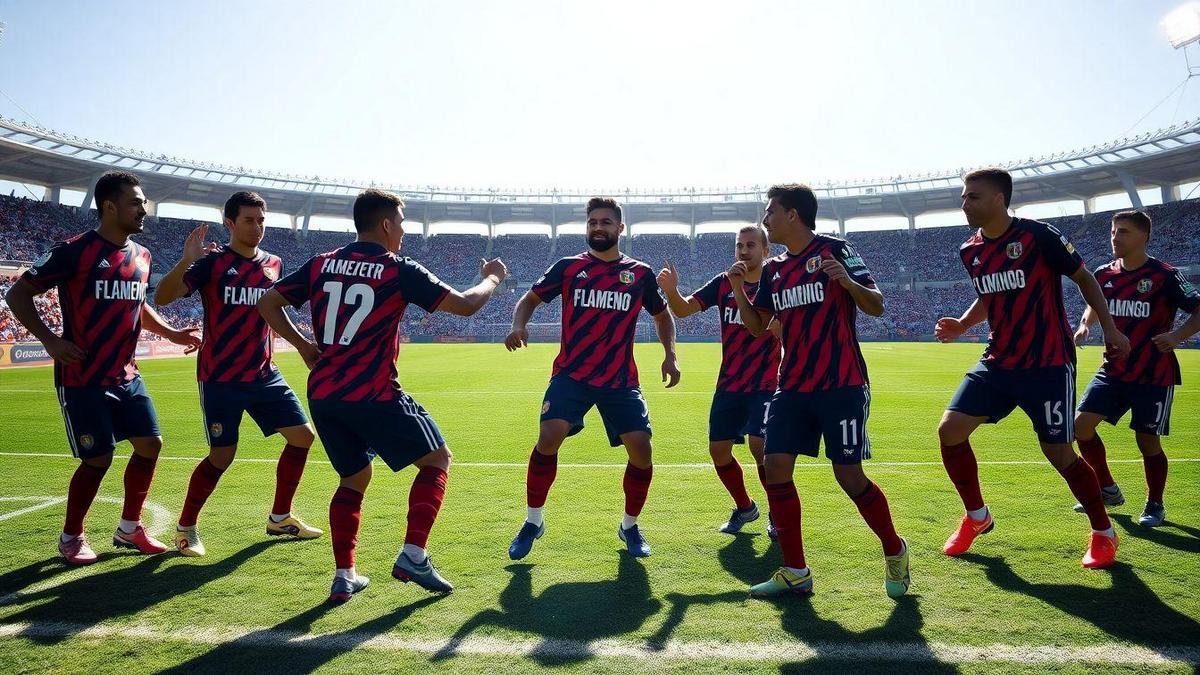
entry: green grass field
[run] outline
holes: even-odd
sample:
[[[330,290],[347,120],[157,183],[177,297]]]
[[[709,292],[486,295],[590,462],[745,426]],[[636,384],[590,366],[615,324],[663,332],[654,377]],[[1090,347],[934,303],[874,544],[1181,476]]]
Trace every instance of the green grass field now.
[[[961,514],[961,504],[940,463],[935,426],[962,373],[978,356],[980,345],[865,344],[873,383],[869,474],[887,492],[898,528],[913,550],[911,594],[896,602],[883,595],[879,543],[835,484],[826,460],[800,459],[795,479],[803,500],[806,548],[816,581],[815,596],[768,602],[747,599],[747,585],[765,579],[782,560],[758,521],[736,538],[716,532],[731,506],[705,452],[707,414],[720,351],[717,344],[685,344],[679,349],[684,381],[670,392],[657,383],[659,346],[637,346],[654,431],[656,475],[641,523],[655,555],[642,561],[626,557],[614,531],[621,513],[623,450],[608,448],[596,412],[582,434],[567,441],[547,507],[548,533],[520,565],[506,559],[507,545],[524,517],[524,475],[555,345],[508,354],[498,345],[405,345],[400,360],[401,382],[434,414],[455,456],[449,491],[429,546],[440,569],[457,587],[451,596],[435,597],[389,578],[390,565],[402,540],[411,469],[393,476],[380,462],[365,502],[357,565],[373,584],[346,606],[325,605],[333,562],[327,537],[311,542],[268,541],[262,528],[271,499],[279,438],[263,439],[247,418],[238,457],[200,517],[207,558],[141,557],[114,551],[107,543],[118,513],[123,459],[108,474],[87,526],[102,560],[87,569],[67,569],[55,556],[66,485],[73,465],[47,367],[0,372],[0,672],[286,671],[367,672],[437,668],[459,672],[593,671],[789,672],[834,670],[948,672],[1193,671],[1200,656],[1200,494],[1200,352],[1181,353],[1186,384],[1178,390],[1167,451],[1172,460],[1167,496],[1168,526],[1148,531],[1135,524],[1145,495],[1141,464],[1129,428],[1102,428],[1113,469],[1130,502],[1114,510],[1121,563],[1111,571],[1086,571],[1079,566],[1088,530],[1063,481],[1041,456],[1029,423],[1020,413],[974,437],[984,489],[998,526],[961,559],[945,558],[939,548]],[[152,529],[172,527],[195,461],[205,452],[192,359],[145,361],[142,371],[160,412],[165,444],[145,520]],[[322,528],[337,478],[317,444],[300,489],[295,512]],[[279,360],[289,381],[302,391],[306,372],[290,353]],[[1097,348],[1082,352],[1080,392],[1100,361]],[[765,506],[747,451],[741,451],[752,495]]]

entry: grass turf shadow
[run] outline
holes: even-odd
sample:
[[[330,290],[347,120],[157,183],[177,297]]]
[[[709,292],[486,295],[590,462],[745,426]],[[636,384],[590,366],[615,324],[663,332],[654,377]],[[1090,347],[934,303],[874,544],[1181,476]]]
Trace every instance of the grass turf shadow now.
[[[1172,522],[1168,520],[1162,526],[1155,528],[1144,527],[1136,523],[1131,515],[1125,514],[1111,513],[1110,518],[1121,526],[1123,535],[1147,541],[1185,553],[1200,553],[1200,530]],[[1179,530],[1183,534],[1177,533],[1171,530]]]

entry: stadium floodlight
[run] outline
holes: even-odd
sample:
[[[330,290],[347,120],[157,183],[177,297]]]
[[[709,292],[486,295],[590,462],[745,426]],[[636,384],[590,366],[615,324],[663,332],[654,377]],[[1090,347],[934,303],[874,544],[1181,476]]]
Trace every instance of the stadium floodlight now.
[[[1172,11],[1164,17],[1161,23],[1173,48],[1180,49],[1200,40],[1200,2],[1191,2]]]

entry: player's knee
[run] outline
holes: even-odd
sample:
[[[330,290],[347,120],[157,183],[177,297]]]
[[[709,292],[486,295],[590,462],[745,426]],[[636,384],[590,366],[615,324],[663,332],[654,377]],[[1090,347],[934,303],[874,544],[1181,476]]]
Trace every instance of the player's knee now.
[[[764,466],[767,480],[769,484],[785,483],[792,480],[792,474],[793,464],[787,455],[777,454],[765,456]]]
[[[1044,455],[1057,469],[1064,469],[1070,466],[1079,457],[1075,453],[1071,444],[1055,443],[1042,443],[1041,447]]]
[[[729,463],[733,458],[731,444],[722,442],[713,442],[709,444],[709,450],[710,456],[716,465],[721,466]]]
[[[95,468],[102,469],[106,469],[111,466],[113,459],[113,454],[112,452],[95,457],[85,458],[81,459],[81,462]]]
[[[223,446],[221,447],[211,447],[208,456],[210,463],[221,470],[225,470],[231,465],[236,453],[236,446]]]
[[[1135,437],[1138,448],[1142,455],[1148,457],[1157,455],[1163,452],[1160,436],[1140,432],[1136,432]]]
[[[157,457],[163,447],[162,438],[158,436],[152,437],[144,437],[136,439],[130,439],[135,453],[148,457]]]
[[[1077,413],[1074,420],[1074,430],[1076,438],[1084,441],[1090,440],[1094,435],[1100,419],[1094,415],[1083,413]]]
[[[834,476],[839,485],[848,496],[852,497],[856,497],[862,494],[867,488],[869,481],[862,468],[861,464],[853,464],[849,465],[833,465]]]
[[[942,445],[957,445],[967,440],[970,434],[971,429],[959,416],[948,410],[939,422],[938,431],[939,440]]]
[[[433,467],[448,471],[452,463],[453,455],[447,446],[444,445],[430,452],[414,463],[420,468],[429,467]]]
[[[285,439],[289,444],[297,447],[310,448],[315,441],[315,435],[311,427],[307,424],[292,428]]]

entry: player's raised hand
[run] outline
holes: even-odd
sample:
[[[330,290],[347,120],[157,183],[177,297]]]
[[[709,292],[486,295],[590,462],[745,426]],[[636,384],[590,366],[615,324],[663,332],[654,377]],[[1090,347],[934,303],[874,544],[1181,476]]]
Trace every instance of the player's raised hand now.
[[[934,334],[936,339],[940,342],[946,343],[955,340],[965,332],[966,328],[958,318],[952,317],[943,317],[938,320],[935,326]]]
[[[667,383],[665,388],[671,388],[675,386],[679,383],[681,376],[681,372],[679,368],[677,358],[673,355],[665,358],[662,365],[662,381]]]
[[[511,352],[521,348],[527,346],[528,342],[528,334],[525,328],[521,328],[513,327],[511,331],[505,339],[505,345],[507,350]]]
[[[204,243],[208,228],[208,224],[202,224],[192,230],[185,241],[183,252],[183,259],[189,262],[197,260],[206,254],[218,250],[220,246],[215,242]]]
[[[1085,323],[1081,323],[1074,334],[1074,342],[1076,346],[1082,346],[1090,335],[1090,327]]]
[[[1105,334],[1106,351],[1106,355],[1118,360],[1122,360],[1128,357],[1131,351],[1131,345],[1129,340],[1123,333],[1118,330],[1114,330],[1110,336],[1107,330]]]
[[[320,348],[317,344],[310,342],[306,343],[306,347],[298,350],[305,364],[310,370],[315,367],[320,357]]]
[[[480,265],[480,273],[481,279],[490,276],[495,276],[499,282],[503,282],[507,275],[507,268],[499,257],[490,261],[481,258]]]
[[[733,288],[742,288],[744,283],[745,277],[747,273],[747,267],[744,261],[739,260],[732,265],[726,273],[727,278],[729,279],[730,283]]]
[[[668,259],[665,263],[664,268],[659,272],[656,278],[659,286],[665,292],[678,291],[679,276],[675,267]]]
[[[202,343],[199,327],[190,327],[176,331],[168,337],[170,342],[180,345],[185,346],[184,354],[190,354],[198,350]]]
[[[850,286],[851,280],[847,271],[840,261],[830,256],[831,257],[823,257],[821,261],[821,270],[829,277],[831,281],[836,281],[846,289]]]
[[[1165,353],[1173,351],[1182,341],[1174,331],[1170,331],[1153,337],[1152,341],[1155,346],[1160,352]]]
[[[65,365],[74,365],[80,363],[86,356],[86,352],[72,342],[57,336],[52,336],[51,339],[43,344],[48,354],[56,361]]]

